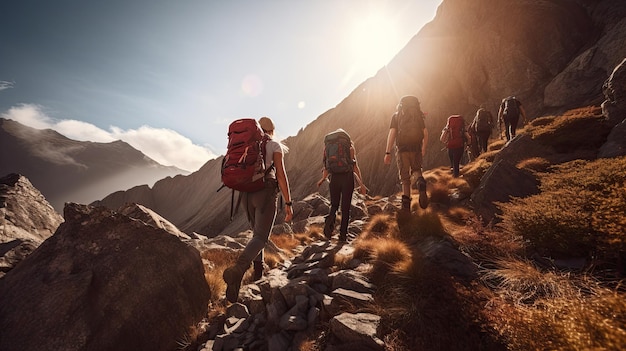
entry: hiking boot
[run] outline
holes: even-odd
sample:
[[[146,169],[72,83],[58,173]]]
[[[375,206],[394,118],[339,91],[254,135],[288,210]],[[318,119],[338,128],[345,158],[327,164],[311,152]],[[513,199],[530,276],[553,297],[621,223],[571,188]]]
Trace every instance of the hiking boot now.
[[[232,303],[237,302],[242,279],[244,274],[247,269],[243,267],[238,262],[237,264],[226,269],[223,273],[223,278],[227,285],[226,294],[226,299]]]
[[[264,263],[261,261],[254,261],[253,264],[253,280],[256,281],[262,278],[264,271]]]
[[[409,196],[403,195],[402,194],[401,203],[401,208],[404,210],[410,210],[411,203],[411,199]]]
[[[426,182],[424,178],[423,177],[419,177],[417,181],[417,186],[419,193],[419,205],[422,209],[426,209],[428,207],[429,201],[428,196],[426,192]]]

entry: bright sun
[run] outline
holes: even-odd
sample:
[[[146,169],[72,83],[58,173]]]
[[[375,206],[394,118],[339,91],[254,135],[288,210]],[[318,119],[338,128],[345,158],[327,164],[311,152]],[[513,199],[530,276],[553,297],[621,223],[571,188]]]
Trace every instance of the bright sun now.
[[[399,40],[396,25],[393,21],[382,16],[370,15],[369,17],[356,19],[351,28],[350,42],[352,49],[351,51],[354,56],[354,61],[358,67],[355,68],[374,72],[388,63],[391,59],[400,49],[402,44]]]

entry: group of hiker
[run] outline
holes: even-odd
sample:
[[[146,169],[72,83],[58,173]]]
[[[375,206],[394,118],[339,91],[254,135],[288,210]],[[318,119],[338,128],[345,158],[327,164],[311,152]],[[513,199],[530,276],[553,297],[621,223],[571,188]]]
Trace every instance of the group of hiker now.
[[[448,118],[447,122],[440,135],[440,141],[446,145],[451,166],[451,171],[454,177],[458,177],[460,172],[460,164],[466,149],[470,156],[467,158],[474,158],[487,151],[488,141],[495,126],[493,114],[482,104],[477,111],[471,123],[466,127],[464,119],[462,115],[452,115]],[[517,128],[521,116],[523,124],[527,122],[526,113],[520,101],[515,96],[509,96],[501,101],[498,111],[497,118],[499,129],[502,130],[502,124],[504,124],[504,131],[507,142],[515,137]],[[502,140],[502,131],[500,137]]]
[[[268,241],[278,210],[278,193],[282,195],[285,207],[285,222],[290,222],[293,214],[289,183],[284,166],[284,155],[288,149],[285,145],[273,139],[275,125],[269,117],[262,117],[257,121],[253,119],[241,119],[231,123],[228,134],[229,142],[222,166],[222,179],[226,187],[239,191],[253,235],[233,266],[224,271],[223,278],[227,285],[226,296],[229,302],[236,302],[244,274],[253,265],[253,280],[261,279],[264,269],[263,250]],[[411,187],[418,189],[418,204],[423,209],[427,208],[429,201],[426,189],[426,182],[422,173],[422,162],[427,150],[428,136],[425,120],[418,98],[414,96],[403,96],[391,118],[383,162],[387,165],[391,163],[392,151],[395,150],[399,178],[402,186],[401,209],[408,212],[411,207]],[[355,182],[363,196],[367,192],[357,160],[355,146],[347,132],[341,128],[326,135],[324,141],[322,176],[317,183],[318,187],[328,180],[331,205],[322,230],[329,241],[334,233],[337,211],[341,208],[341,221],[339,229],[339,243],[347,241],[350,209]],[[440,137],[447,147],[453,176],[458,178],[461,158],[465,147],[475,138],[480,152],[487,152],[487,143],[494,125],[493,115],[482,105],[467,129],[462,115],[453,115],[449,117]],[[498,124],[504,123],[507,141],[515,136],[520,115],[526,120],[525,112],[520,102],[514,97],[508,97],[502,100],[498,113]]]

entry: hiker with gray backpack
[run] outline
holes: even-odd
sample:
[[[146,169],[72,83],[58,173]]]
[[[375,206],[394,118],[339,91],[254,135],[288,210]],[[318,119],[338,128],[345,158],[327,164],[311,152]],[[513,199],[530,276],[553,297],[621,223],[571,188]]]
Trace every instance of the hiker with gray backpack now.
[[[274,132],[274,123],[269,117],[263,117],[258,121],[248,118],[234,121],[229,127],[227,152],[223,160],[222,171],[222,180],[225,186],[240,192],[241,197],[248,219],[253,231],[253,236],[237,259],[235,265],[228,268],[223,272],[223,278],[227,285],[226,294],[227,300],[233,303],[237,302],[241,283],[244,275],[254,261],[254,280],[260,279],[263,272],[263,250],[269,239],[270,234],[277,212],[278,193],[281,193],[285,203],[285,222],[290,222],[293,215],[289,184],[285,170],[283,156],[287,149],[283,144],[272,139]]]
[[[428,208],[428,197],[426,191],[426,182],[422,174],[422,163],[428,142],[428,134],[425,122],[425,116],[421,109],[419,99],[414,96],[404,96],[400,100],[395,112],[392,116],[386,146],[384,160],[384,164],[391,164],[391,152],[395,144],[396,158],[399,175],[402,186],[402,199],[401,205],[403,210],[410,210],[411,204],[411,176],[415,177],[415,184],[419,193],[419,204],[422,209]]]
[[[361,195],[366,195],[367,189],[363,183],[360,169],[357,162],[354,144],[347,132],[340,128],[326,135],[324,139],[323,168],[322,177],[317,183],[318,188],[325,181],[329,179],[329,187],[331,204],[329,213],[325,218],[324,233],[325,237],[330,240],[334,230],[337,210],[341,207],[341,222],[340,227],[339,242],[343,242],[347,241],[347,236],[352,196],[355,186],[355,180],[359,185]]]
[[[525,111],[520,101],[514,96],[510,96],[504,99],[503,99],[500,105],[498,113],[498,122],[500,130],[503,122],[504,122],[505,128],[505,133],[507,141],[509,141],[515,137],[518,124],[520,116],[522,117],[522,122],[525,124],[527,120]]]
[[[476,156],[487,151],[488,140],[491,135],[494,124],[493,116],[491,112],[485,108],[482,104],[477,111],[475,116],[472,122],[469,127],[469,132],[472,137],[472,142],[475,135],[477,137],[478,147],[476,151],[479,151],[474,155]]]

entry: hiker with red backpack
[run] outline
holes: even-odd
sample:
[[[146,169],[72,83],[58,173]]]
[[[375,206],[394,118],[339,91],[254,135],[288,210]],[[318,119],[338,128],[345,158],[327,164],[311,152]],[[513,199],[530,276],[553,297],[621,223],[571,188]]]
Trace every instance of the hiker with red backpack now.
[[[464,117],[460,115],[451,115],[448,119],[445,127],[443,128],[439,139],[445,144],[448,150],[448,155],[450,160],[453,177],[459,177],[460,169],[460,164],[464,151],[466,145],[471,138],[466,129]]]
[[[469,127],[469,132],[472,137],[475,136],[477,137],[478,147],[474,156],[478,156],[479,154],[487,151],[488,144],[488,140],[491,135],[494,124],[493,116],[491,112],[484,107],[482,104],[477,111],[475,116],[472,122]]]
[[[525,111],[520,101],[514,96],[510,96],[504,99],[503,99],[500,105],[498,113],[498,122],[501,129],[502,122],[504,122],[505,128],[505,133],[507,141],[509,141],[515,137],[520,115],[522,116],[522,122],[525,124],[527,120]]]
[[[410,210],[411,200],[411,177],[415,176],[415,185],[418,189],[419,193],[419,204],[422,209],[428,208],[428,197],[426,191],[426,182],[422,174],[422,163],[428,142],[428,135],[425,123],[425,116],[420,107],[420,102],[416,96],[403,96],[397,106],[396,111],[392,116],[385,151],[384,164],[391,164],[391,151],[395,144],[396,157],[397,165],[403,193],[401,202],[403,210]]]
[[[222,169],[222,179],[227,186],[240,191],[241,199],[247,214],[248,219],[253,231],[253,236],[237,259],[235,264],[224,271],[223,278],[227,285],[226,294],[227,300],[233,303],[237,301],[243,276],[254,261],[254,280],[260,279],[263,272],[263,250],[269,239],[270,234],[277,212],[278,193],[280,192],[285,202],[285,222],[290,222],[293,215],[289,184],[283,161],[283,157],[288,148],[281,143],[272,139],[275,127],[273,121],[267,117],[263,117],[257,122],[253,119],[244,119],[233,122],[229,130],[229,145]],[[230,172],[240,174],[251,168],[255,169],[252,179],[240,180],[246,177],[242,174],[238,180],[239,185],[228,185],[236,182],[229,176]],[[255,167],[258,158],[260,167]],[[251,165],[244,162],[249,158]],[[231,151],[240,149],[242,152]]]
[[[356,155],[354,144],[347,132],[342,129],[339,129],[326,135],[324,139],[323,168],[322,178],[317,183],[318,188],[326,180],[330,177],[329,186],[331,204],[329,213],[325,218],[324,233],[325,237],[330,241],[335,227],[336,213],[341,203],[341,222],[340,227],[339,242],[345,242],[347,238],[351,202],[356,180],[359,185],[361,194],[365,195],[367,190],[362,181],[361,172],[356,159]]]

